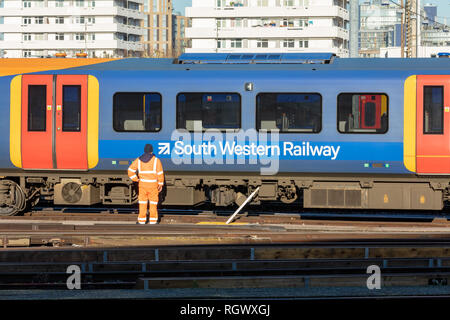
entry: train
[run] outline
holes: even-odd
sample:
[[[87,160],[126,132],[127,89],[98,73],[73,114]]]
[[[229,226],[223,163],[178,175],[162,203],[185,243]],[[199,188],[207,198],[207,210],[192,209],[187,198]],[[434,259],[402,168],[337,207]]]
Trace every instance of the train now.
[[[339,58],[330,53],[186,53],[175,59],[130,58],[116,59],[0,59],[0,102],[3,106],[0,121],[0,215],[15,215],[42,202],[65,206],[131,205],[137,202],[137,186],[127,177],[127,170],[132,161],[142,154],[145,145],[151,143],[164,168],[165,182],[160,204],[188,207],[206,203],[219,207],[240,205],[257,189],[249,204],[256,205],[276,202],[300,208],[345,209],[442,210],[450,196],[450,58],[390,59]]]

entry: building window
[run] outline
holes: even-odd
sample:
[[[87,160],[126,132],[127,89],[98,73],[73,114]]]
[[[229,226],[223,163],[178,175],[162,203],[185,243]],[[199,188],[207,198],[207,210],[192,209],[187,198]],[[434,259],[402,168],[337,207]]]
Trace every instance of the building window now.
[[[75,40],[85,40],[85,34],[83,33],[76,33],[75,36]]]
[[[161,122],[162,100],[161,95],[157,93],[116,93],[113,98],[113,127],[115,131],[122,132],[156,132],[161,130]]]
[[[257,47],[260,48],[268,48],[268,39],[258,39],[257,42]]]
[[[23,8],[30,8],[31,6],[31,1],[23,1]]]
[[[294,0],[284,0],[283,2],[284,6],[288,6],[288,7],[290,6],[294,6]]]
[[[23,36],[23,41],[31,41],[31,34],[29,33],[24,33]]]
[[[64,24],[64,17],[56,17],[55,22],[57,24]]]
[[[89,33],[88,36],[88,40],[95,40],[95,34],[93,33]]]
[[[306,19],[301,19],[299,20],[298,21],[298,26],[301,27],[308,27],[308,20]]]
[[[64,0],[56,0],[55,6],[58,7],[63,7],[64,5]]]
[[[283,42],[283,47],[286,48],[293,48],[295,47],[295,43],[294,39],[284,39]]]
[[[314,93],[262,93],[257,95],[257,121],[256,125],[258,130],[262,129],[271,130],[277,129],[281,132],[300,132],[317,133],[321,131],[322,103],[322,98],[320,94]]]
[[[224,39],[218,39],[217,42],[217,48],[226,48],[226,40]]]
[[[4,0],[0,0],[0,8],[4,8]]]
[[[44,40],[44,34],[42,33],[36,33],[34,36],[34,40],[36,40],[40,41]]]
[[[386,133],[388,129],[388,98],[386,94],[372,93],[359,93],[355,94],[349,93],[343,93],[338,96],[338,131],[342,133]]]
[[[257,6],[260,7],[268,7],[268,0],[257,0]]]
[[[424,112],[423,117],[423,134],[444,134],[444,129],[443,125],[444,117],[443,111],[444,111],[443,103],[444,99],[444,90],[443,86],[424,86],[424,95],[423,108]]]
[[[88,4],[89,7],[95,7],[95,1],[89,1]]]
[[[0,32],[0,41],[4,41],[4,33],[2,32]]]
[[[231,48],[242,48],[242,39],[231,39]]]
[[[309,41],[307,40],[300,40],[299,43],[299,47],[302,48],[308,48],[309,46]]]
[[[84,0],[76,0],[75,2],[75,6],[78,7],[84,7]]]
[[[210,129],[239,129],[241,126],[241,96],[236,93],[180,93],[177,97],[177,129],[186,129],[190,131]]]
[[[64,40],[64,34],[62,33],[57,33],[55,37],[55,40]]]
[[[225,28],[226,26],[226,24],[227,20],[225,19],[216,19],[216,22],[217,28]]]
[[[95,17],[87,17],[86,19],[88,24],[95,24]]]
[[[31,24],[32,19],[30,18],[32,17],[24,17],[23,19],[23,23],[24,25],[28,25]]]
[[[79,24],[84,24],[85,22],[85,17],[83,16],[76,16],[74,20],[74,23]]]
[[[41,15],[41,17],[35,17],[35,24],[42,24],[44,23],[44,19]]]

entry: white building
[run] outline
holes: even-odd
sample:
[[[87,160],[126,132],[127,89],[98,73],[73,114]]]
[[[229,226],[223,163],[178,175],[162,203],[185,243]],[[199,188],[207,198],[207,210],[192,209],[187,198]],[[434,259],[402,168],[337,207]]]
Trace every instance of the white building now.
[[[341,57],[348,57],[349,53],[348,49],[349,31],[348,33],[349,13],[347,9],[348,0],[192,0],[192,7],[186,8],[186,16],[192,19],[192,27],[186,29],[186,37],[191,40],[192,48],[186,48],[186,52],[332,52]]]
[[[144,49],[141,38],[146,31],[141,27],[144,15],[140,10],[144,0],[52,0],[0,0],[0,51],[3,56],[8,58],[31,57],[46,57],[53,56],[57,53],[65,53],[67,57],[72,57],[81,52],[87,53],[89,57],[114,57],[141,56]]]

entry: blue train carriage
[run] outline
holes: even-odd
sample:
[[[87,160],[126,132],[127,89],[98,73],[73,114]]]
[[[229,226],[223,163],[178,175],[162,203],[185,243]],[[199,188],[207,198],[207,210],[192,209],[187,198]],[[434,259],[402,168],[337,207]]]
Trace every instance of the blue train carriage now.
[[[127,169],[132,160],[141,155],[145,143],[151,143],[164,166],[166,183],[162,195],[163,204],[190,206],[205,202],[221,206],[241,204],[254,189],[261,187],[252,202],[277,201],[313,208],[404,209],[441,210],[448,197],[450,165],[450,60],[445,58],[423,59],[340,59],[331,54],[275,54],[185,54],[176,59],[1,59],[0,71],[3,93],[0,98],[8,111],[0,118],[2,134],[0,212],[4,215],[16,214],[43,199],[57,205],[129,205],[137,202],[137,189],[127,177]]]

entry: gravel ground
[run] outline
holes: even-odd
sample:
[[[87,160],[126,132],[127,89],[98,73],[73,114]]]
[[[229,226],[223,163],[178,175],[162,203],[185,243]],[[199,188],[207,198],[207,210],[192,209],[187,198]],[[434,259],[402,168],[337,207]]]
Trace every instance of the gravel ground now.
[[[434,287],[407,287],[385,288],[378,290],[370,290],[363,288],[350,287],[344,288],[311,288],[307,289],[299,288],[276,288],[254,289],[170,289],[146,290],[4,290],[0,291],[0,300],[67,300],[114,299],[239,299],[243,298],[252,299],[294,299],[317,298],[321,299],[329,297],[333,298],[340,297],[378,297],[395,296],[399,297],[404,296],[446,296],[450,295],[450,286],[438,286]]]

